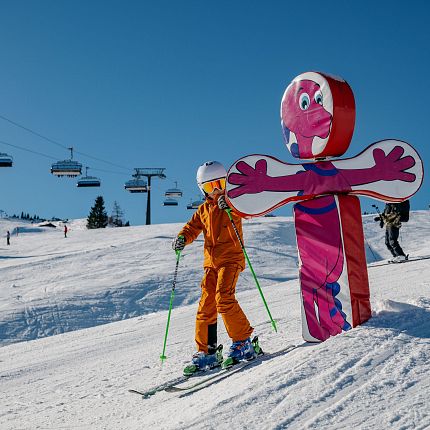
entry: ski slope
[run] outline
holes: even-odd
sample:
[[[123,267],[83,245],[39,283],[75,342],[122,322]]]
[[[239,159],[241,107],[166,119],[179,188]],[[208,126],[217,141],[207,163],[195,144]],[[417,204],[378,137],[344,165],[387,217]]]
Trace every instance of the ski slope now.
[[[0,298],[0,429],[225,429],[238,428],[261,429],[430,429],[430,258],[402,264],[369,267],[369,272],[373,318],[363,325],[320,344],[305,344],[301,338],[300,302],[294,229],[291,217],[245,220],[244,230],[247,249],[279,331],[274,333],[249,270],[242,273],[237,287],[239,300],[267,352],[275,352],[291,344],[299,346],[291,352],[265,360],[197,392],[171,393],[161,392],[146,400],[128,392],[129,387],[144,390],[178,376],[194,350],[194,319],[202,269],[202,239],[186,248],[181,259],[167,347],[167,360],[162,367],[160,361],[175,259],[170,243],[181,224],[159,225],[86,231],[83,219],[70,222],[68,238],[64,238],[62,228],[44,228],[15,221],[0,220],[0,267],[1,271]],[[413,256],[430,256],[430,212],[416,210],[401,230],[401,245]],[[383,238],[384,233],[370,215],[364,217],[367,257],[370,265],[389,257]],[[12,231],[19,223],[20,233],[11,237],[11,246],[6,247],[5,230]],[[219,341],[228,348],[229,340],[219,320]]]

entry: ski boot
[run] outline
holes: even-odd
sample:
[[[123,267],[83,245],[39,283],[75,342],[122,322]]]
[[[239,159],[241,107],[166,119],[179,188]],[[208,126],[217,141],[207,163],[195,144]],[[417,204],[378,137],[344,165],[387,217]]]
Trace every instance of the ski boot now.
[[[408,260],[408,254],[407,256],[403,255],[399,255],[395,257],[390,261],[393,263],[402,263]]]
[[[258,356],[264,354],[259,344],[258,336],[255,336],[251,342],[251,338],[241,341],[233,342],[230,348],[228,356],[223,362],[221,366],[224,369],[226,369],[233,366],[241,361],[248,361],[252,360]]]
[[[184,376],[191,376],[199,372],[205,371],[221,366],[223,359],[222,350],[223,352],[223,345],[219,345],[213,354],[208,354],[200,351],[193,354],[192,358],[191,363],[186,366],[183,371]]]

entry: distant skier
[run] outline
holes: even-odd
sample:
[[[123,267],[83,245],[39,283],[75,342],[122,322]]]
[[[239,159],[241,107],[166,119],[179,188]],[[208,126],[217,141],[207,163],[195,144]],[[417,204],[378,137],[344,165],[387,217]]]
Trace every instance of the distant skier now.
[[[67,234],[68,230],[67,225],[64,225],[64,237],[67,238]]]
[[[206,199],[173,241],[172,248],[176,251],[180,251],[187,245],[191,243],[203,232],[204,238],[204,274],[201,284],[201,297],[196,317],[195,336],[197,351],[193,356],[191,362],[184,368],[184,375],[191,375],[196,372],[220,366],[228,367],[242,360],[249,360],[255,358],[261,351],[256,338],[252,343],[250,338],[253,329],[235,297],[235,288],[240,272],[245,268],[245,259],[239,242],[231,225],[228,215],[224,210],[229,208],[224,197],[227,172],[221,163],[214,161],[204,163],[197,170],[197,183]],[[222,348],[217,346],[217,314],[222,316],[224,324],[232,342],[227,359],[223,361]],[[237,214],[231,213],[240,235],[242,237],[242,224],[241,219]]]
[[[379,220],[381,228],[385,225],[386,229],[385,234],[385,243],[392,256],[391,262],[396,263],[401,263],[408,259],[398,241],[400,228],[401,228],[402,222],[407,222],[409,219],[409,202],[408,200],[401,203],[387,203],[382,214],[374,219],[378,222]]]
[[[7,245],[10,245],[10,233],[8,230],[6,236],[7,241]]]

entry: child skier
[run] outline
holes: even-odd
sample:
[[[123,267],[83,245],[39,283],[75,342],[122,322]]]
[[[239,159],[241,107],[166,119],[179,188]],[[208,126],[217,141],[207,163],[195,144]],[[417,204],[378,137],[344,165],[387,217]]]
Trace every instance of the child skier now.
[[[172,248],[176,251],[180,251],[187,245],[193,242],[202,231],[204,235],[204,274],[201,284],[201,296],[196,317],[195,336],[197,351],[193,356],[190,364],[185,367],[183,375],[191,375],[196,372],[220,366],[226,368],[242,360],[249,360],[254,358],[262,352],[256,337],[251,343],[250,337],[253,329],[235,297],[235,288],[240,272],[245,268],[245,261],[242,249],[233,229],[225,209],[229,209],[224,196],[227,172],[220,162],[209,161],[199,167],[197,173],[197,184],[206,198],[189,221],[182,229],[172,243]],[[217,318],[218,312],[222,316],[227,332],[232,341],[227,360],[223,361],[222,346],[217,347]],[[242,238],[242,227],[241,218],[232,212],[232,217]]]

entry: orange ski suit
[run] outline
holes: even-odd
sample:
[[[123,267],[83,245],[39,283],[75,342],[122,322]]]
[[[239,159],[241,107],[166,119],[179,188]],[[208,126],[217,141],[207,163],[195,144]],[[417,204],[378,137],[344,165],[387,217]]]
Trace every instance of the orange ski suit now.
[[[245,261],[242,249],[226,212],[219,209],[216,200],[208,197],[204,203],[200,205],[195,213],[179,234],[184,236],[186,245],[192,243],[203,230],[204,237],[204,274],[201,284],[201,296],[196,317],[195,338],[198,350],[207,353],[214,353],[217,346],[217,314],[221,314],[227,333],[233,342],[247,339],[252,333],[253,329],[235,297],[235,288],[240,272],[245,268]],[[235,224],[243,241],[241,217],[231,212]]]

